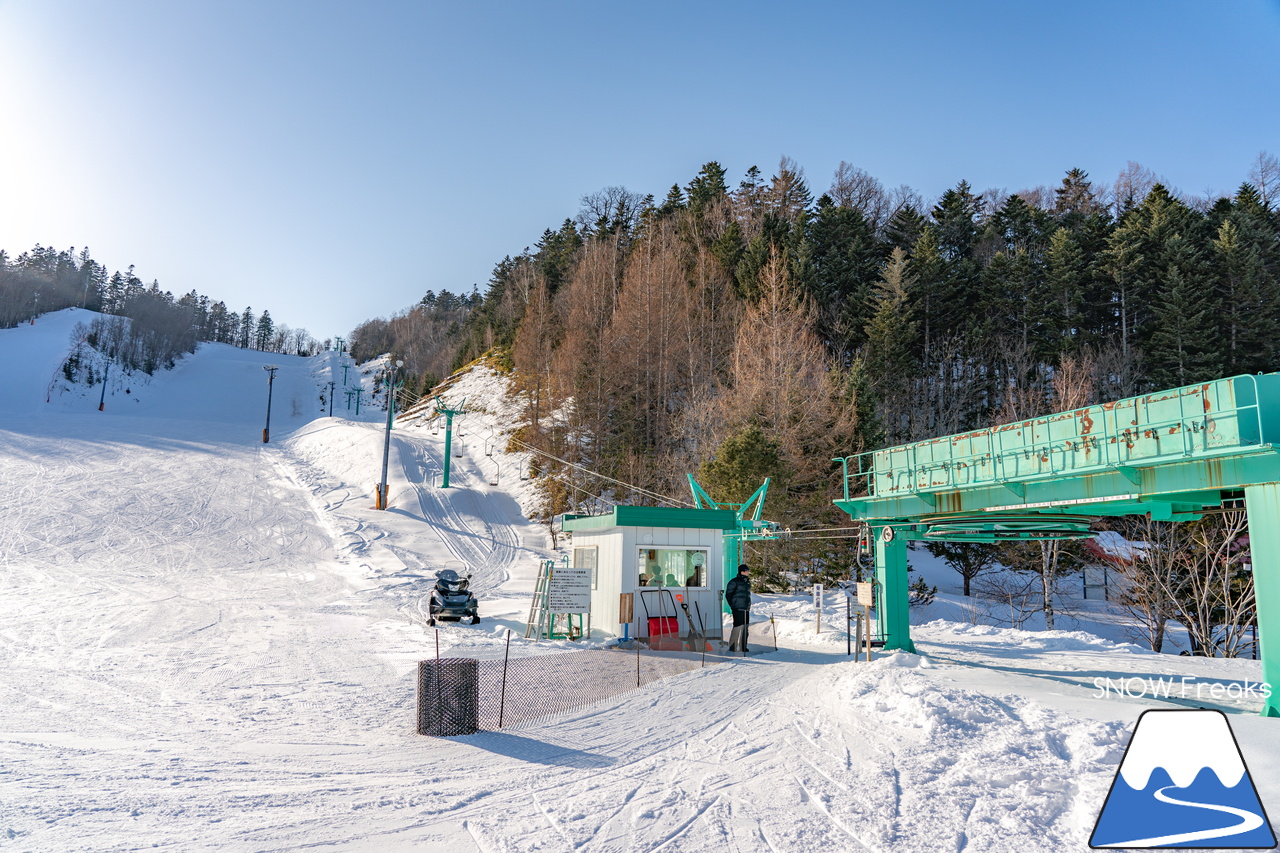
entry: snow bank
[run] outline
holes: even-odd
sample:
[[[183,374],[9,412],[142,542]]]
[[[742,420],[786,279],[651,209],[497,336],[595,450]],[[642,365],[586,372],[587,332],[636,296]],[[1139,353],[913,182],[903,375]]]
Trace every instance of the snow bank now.
[[[1113,654],[1153,654],[1149,651],[1131,643],[1118,643],[1086,632],[1076,631],[1031,631],[974,624],[965,624],[942,620],[934,620],[917,627],[920,636],[932,638],[981,638],[984,643],[1053,652],[1068,652],[1089,651]]]

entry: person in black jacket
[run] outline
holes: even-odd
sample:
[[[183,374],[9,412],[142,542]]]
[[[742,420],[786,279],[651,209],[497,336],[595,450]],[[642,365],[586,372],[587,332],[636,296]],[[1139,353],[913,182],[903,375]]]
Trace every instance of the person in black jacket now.
[[[751,602],[750,581],[750,571],[747,565],[743,564],[738,567],[738,574],[726,584],[725,596],[732,613],[733,625],[729,646],[731,651],[749,652],[746,645],[748,631],[749,611]]]

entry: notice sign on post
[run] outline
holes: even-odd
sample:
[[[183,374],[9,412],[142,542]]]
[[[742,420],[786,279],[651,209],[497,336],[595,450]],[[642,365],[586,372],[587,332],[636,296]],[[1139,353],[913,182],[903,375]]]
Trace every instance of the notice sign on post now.
[[[563,614],[583,614],[591,612],[591,589],[593,569],[587,568],[560,567],[552,570],[548,588],[548,608],[552,613]]]
[[[859,604],[868,607],[873,606],[873,584],[870,582],[859,582],[856,584],[857,590],[857,599]]]

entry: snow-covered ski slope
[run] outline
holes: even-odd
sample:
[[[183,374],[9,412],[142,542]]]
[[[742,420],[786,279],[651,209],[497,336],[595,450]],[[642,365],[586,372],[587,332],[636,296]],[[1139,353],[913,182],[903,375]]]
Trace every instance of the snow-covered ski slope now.
[[[419,603],[436,568],[454,564],[474,571],[484,622],[441,629],[441,650],[451,654],[498,655],[508,627],[520,631],[543,534],[519,513],[523,485],[505,469],[495,488],[482,442],[463,435],[450,491],[433,488],[444,439],[422,426],[397,425],[391,453],[390,510],[371,509],[381,467],[384,412],[373,408],[354,418],[339,395],[332,419],[319,398],[329,380],[342,378],[332,354],[303,360],[209,345],[148,382],[131,376],[97,412],[97,392],[48,394],[80,312],[68,310],[0,335],[0,850],[43,851],[204,850],[627,851],[1082,851],[1133,724],[1144,707],[1186,707],[1168,699],[1099,697],[1093,677],[1189,678],[1230,684],[1258,678],[1257,664],[1159,656],[1077,632],[1034,633],[937,620],[917,630],[922,656],[897,655],[869,664],[847,662],[833,602],[822,634],[814,634],[812,605],[800,598],[762,598],[757,609],[777,614],[784,650],[678,676],[594,707],[499,733],[437,741],[414,735],[414,664],[435,653],[436,634],[424,627]],[[1231,719],[1264,804],[1280,812],[1280,730],[1275,722],[1237,713]],[[265,364],[277,364],[270,445],[260,443],[266,404]],[[515,640],[517,655],[556,651]]]

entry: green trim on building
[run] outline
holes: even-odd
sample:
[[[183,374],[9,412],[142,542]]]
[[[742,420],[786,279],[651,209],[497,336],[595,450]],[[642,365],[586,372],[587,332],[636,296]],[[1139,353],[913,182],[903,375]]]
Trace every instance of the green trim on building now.
[[[736,529],[738,519],[732,510],[721,510],[617,505],[610,514],[594,516],[565,514],[563,528],[567,532],[607,529],[617,527],[638,527],[704,529],[723,531]]]

